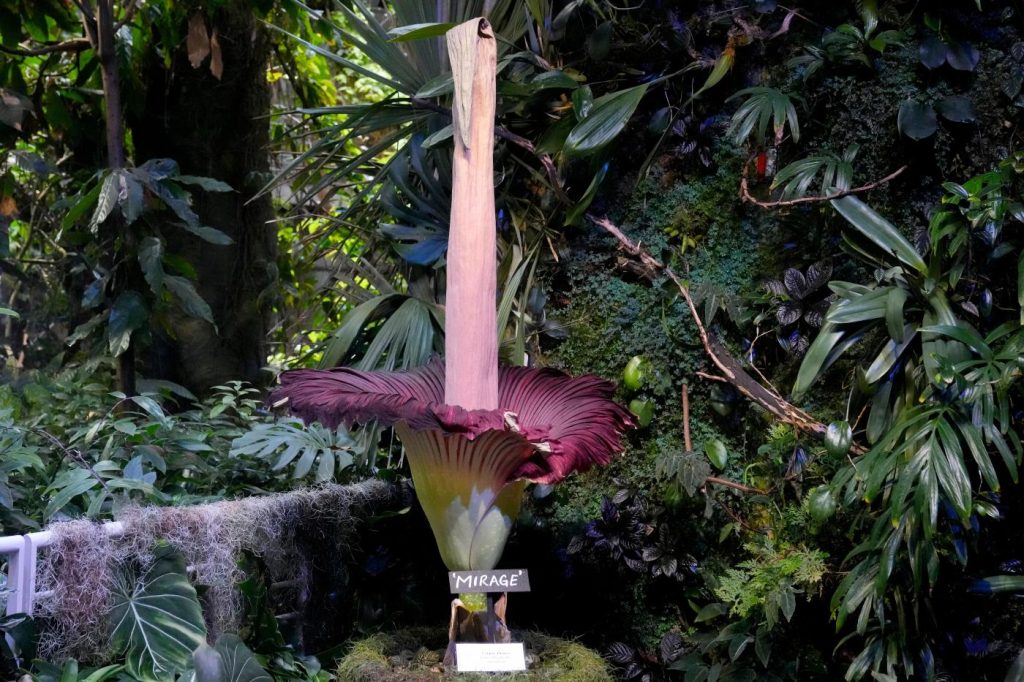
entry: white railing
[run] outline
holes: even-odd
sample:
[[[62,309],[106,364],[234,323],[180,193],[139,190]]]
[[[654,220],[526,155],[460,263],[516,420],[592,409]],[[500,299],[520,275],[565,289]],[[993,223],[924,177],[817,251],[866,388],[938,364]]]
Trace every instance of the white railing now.
[[[0,555],[6,555],[8,560],[6,580],[6,614],[22,613],[32,615],[36,600],[50,596],[50,592],[36,592],[36,573],[39,551],[53,544],[55,538],[52,531],[40,531],[23,535],[0,537]],[[103,530],[112,538],[121,536],[125,531],[122,522],[109,522],[102,525]]]

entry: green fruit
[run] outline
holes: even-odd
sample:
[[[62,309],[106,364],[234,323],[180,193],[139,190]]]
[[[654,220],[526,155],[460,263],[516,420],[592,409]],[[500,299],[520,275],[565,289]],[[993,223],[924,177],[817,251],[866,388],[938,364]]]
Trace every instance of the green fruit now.
[[[824,438],[824,444],[826,449],[831,456],[836,457],[845,456],[849,451],[852,441],[852,430],[850,425],[844,421],[831,423],[827,428]]]
[[[728,453],[725,445],[718,439],[711,438],[704,442],[704,449],[707,456],[712,465],[720,471],[726,467],[728,460]]]
[[[807,499],[807,508],[813,520],[817,522],[821,522],[825,521],[833,516],[836,510],[836,502],[829,487],[824,485],[813,488],[808,492]]]
[[[645,427],[649,425],[653,417],[654,411],[654,404],[652,400],[633,399],[629,405],[629,409],[637,418],[638,423],[641,427]]]
[[[626,388],[633,391],[638,390],[643,386],[647,378],[647,364],[642,356],[637,355],[631,358],[627,364],[623,372],[623,383]]]

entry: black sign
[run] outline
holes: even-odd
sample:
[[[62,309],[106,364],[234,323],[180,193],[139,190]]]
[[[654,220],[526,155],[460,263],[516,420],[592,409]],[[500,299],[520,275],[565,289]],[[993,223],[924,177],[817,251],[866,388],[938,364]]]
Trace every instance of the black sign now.
[[[495,570],[453,571],[449,572],[450,593],[509,592],[530,592],[530,587],[527,569],[511,569],[509,570]]]

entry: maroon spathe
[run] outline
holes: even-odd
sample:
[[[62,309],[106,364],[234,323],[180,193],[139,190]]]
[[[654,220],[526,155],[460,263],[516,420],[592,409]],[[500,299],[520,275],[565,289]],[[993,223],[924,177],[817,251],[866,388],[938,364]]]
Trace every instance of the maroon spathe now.
[[[375,420],[386,426],[402,421],[414,430],[438,430],[447,435],[459,435],[471,440],[488,431],[510,431],[522,439],[521,459],[508,481],[524,479],[541,483],[555,483],[574,471],[583,471],[597,464],[607,464],[613,454],[621,451],[620,433],[634,425],[633,415],[611,400],[612,384],[590,374],[574,378],[556,370],[509,367],[499,368],[498,410],[468,410],[444,403],[444,364],[437,358],[425,366],[402,372],[362,371],[346,368],[326,370],[293,370],[281,374],[281,386],[273,393],[274,402],[287,398],[289,410],[308,421],[314,420],[331,427]]]

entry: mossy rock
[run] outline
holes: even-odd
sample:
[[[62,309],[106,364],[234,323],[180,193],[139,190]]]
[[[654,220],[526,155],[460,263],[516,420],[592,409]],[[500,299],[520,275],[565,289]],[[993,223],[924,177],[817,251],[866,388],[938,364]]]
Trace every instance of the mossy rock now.
[[[515,633],[516,637],[525,643],[530,669],[525,672],[511,673],[457,673],[452,670],[445,670],[441,662],[447,642],[446,630],[440,627],[404,629],[391,633],[379,633],[354,642],[349,652],[341,661],[337,670],[337,679],[349,682],[431,682],[438,680],[505,682],[555,681],[562,682],[611,682],[612,678],[606,663],[599,654],[576,642],[532,632]]]

